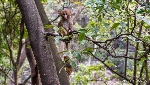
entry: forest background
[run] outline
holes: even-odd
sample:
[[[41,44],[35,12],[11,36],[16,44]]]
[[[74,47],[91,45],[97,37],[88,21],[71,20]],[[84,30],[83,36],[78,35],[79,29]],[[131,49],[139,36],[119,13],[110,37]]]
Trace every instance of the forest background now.
[[[42,85],[105,85],[141,85],[150,84],[149,76],[150,60],[150,4],[149,0],[74,0],[18,0],[0,0],[0,45],[0,85],[27,85],[31,84]],[[72,17],[75,17],[75,24],[74,26],[78,33],[74,34],[73,40],[69,43],[71,49],[67,50],[64,49],[65,45],[59,42],[62,37],[58,36],[46,36],[44,32],[53,32],[57,33],[59,29],[57,25],[60,19],[58,12],[64,9],[66,8],[72,11]],[[69,78],[65,71],[65,68],[63,68],[63,62],[62,56],[66,55],[70,57],[70,63],[73,68],[73,71]]]

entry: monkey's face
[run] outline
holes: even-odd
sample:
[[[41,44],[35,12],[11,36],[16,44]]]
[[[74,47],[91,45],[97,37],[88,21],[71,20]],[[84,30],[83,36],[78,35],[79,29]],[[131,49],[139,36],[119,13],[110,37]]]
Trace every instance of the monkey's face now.
[[[66,19],[66,20],[70,18],[71,14],[71,11],[67,9],[62,10],[59,14],[62,18]]]
[[[68,18],[68,16],[65,12],[62,16],[63,18],[67,20]]]

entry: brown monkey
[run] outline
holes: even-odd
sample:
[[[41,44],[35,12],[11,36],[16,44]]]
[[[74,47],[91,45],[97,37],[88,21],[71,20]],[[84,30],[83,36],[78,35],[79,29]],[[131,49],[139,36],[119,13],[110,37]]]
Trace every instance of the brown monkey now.
[[[72,35],[73,31],[75,31],[73,24],[73,19],[72,21],[71,14],[72,14],[70,10],[66,9],[62,10],[61,12],[59,12],[60,17],[61,15],[61,19],[58,24],[59,29],[58,33],[59,31],[59,35],[64,36],[62,37],[67,36],[69,37],[66,38],[61,40],[64,42],[65,42],[67,50],[68,50],[68,42],[69,44],[71,39],[72,41],[73,33]]]
[[[70,64],[70,60],[69,56],[64,56],[65,66],[66,71],[68,75],[71,75],[73,69],[71,65]]]

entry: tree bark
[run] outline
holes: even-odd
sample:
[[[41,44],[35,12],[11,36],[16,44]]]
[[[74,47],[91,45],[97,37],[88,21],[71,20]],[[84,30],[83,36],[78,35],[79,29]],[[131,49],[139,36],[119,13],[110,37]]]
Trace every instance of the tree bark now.
[[[26,39],[26,50],[25,48],[26,52],[27,58],[28,59],[31,70],[31,79],[32,85],[40,85],[40,78],[39,73],[37,67],[37,66],[33,53],[32,49],[27,46],[30,46],[30,43],[28,39]]]
[[[60,85],[58,78],[58,76],[56,72],[56,69],[52,54],[51,54],[49,50],[48,52],[48,47],[49,47],[46,41],[44,34],[44,28],[42,22],[35,4],[34,0],[16,0],[20,9],[21,12],[24,19],[24,20],[28,33],[31,46],[32,49],[36,60],[40,75],[41,79],[42,85]]]

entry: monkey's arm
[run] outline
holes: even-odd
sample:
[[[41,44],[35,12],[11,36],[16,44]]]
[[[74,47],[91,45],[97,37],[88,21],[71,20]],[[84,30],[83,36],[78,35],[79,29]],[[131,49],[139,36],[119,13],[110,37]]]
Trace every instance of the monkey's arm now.
[[[48,32],[43,33],[47,36],[55,36],[53,37],[57,36],[60,36],[58,33]]]

